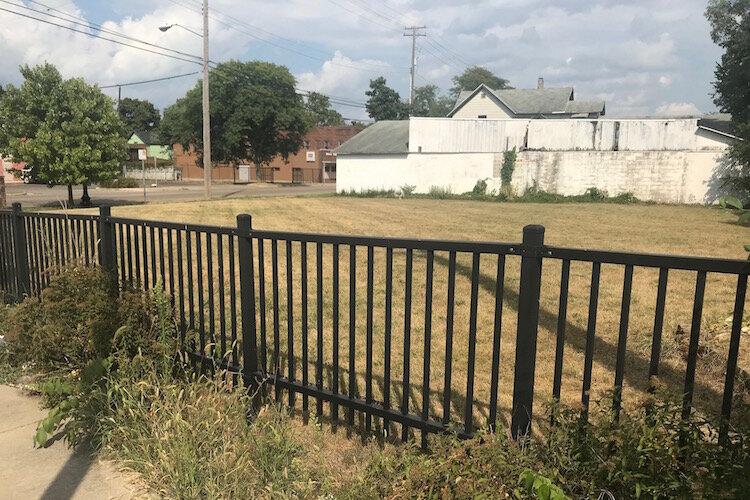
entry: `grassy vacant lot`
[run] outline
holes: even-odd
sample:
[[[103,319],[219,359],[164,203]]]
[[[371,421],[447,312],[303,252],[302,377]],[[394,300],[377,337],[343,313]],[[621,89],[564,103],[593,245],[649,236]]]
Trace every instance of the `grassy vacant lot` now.
[[[372,199],[325,197],[233,200],[120,207],[113,209],[114,216],[233,226],[238,213],[251,213],[255,229],[466,240],[519,242],[524,224],[544,224],[548,245],[744,259],[743,244],[750,240],[747,229],[734,224],[734,217],[715,208],[688,206],[583,204],[522,204],[463,201]],[[704,307],[700,356],[698,362],[695,404],[709,413],[720,408],[736,278],[708,274]],[[625,373],[624,405],[645,395],[654,318],[658,270],[635,268]],[[669,274],[660,375],[668,388],[682,390],[696,274],[674,271]],[[591,400],[601,399],[613,384],[622,291],[623,267],[602,266]],[[572,263],[562,393],[563,403],[574,404],[580,401],[591,264]],[[474,415],[475,424],[482,424],[488,416],[497,257],[481,257]],[[551,398],[561,263],[551,259],[544,263],[535,389],[539,416],[542,402]],[[456,302],[452,370],[452,419],[462,423],[466,392],[471,256],[459,254],[456,282]],[[430,378],[430,417],[441,419],[444,375],[448,254],[435,254]],[[520,259],[507,257],[500,366],[499,406],[501,419],[507,419],[512,398]],[[425,311],[425,253],[415,251],[410,359],[410,411],[420,414],[422,401]],[[402,398],[405,251],[394,252],[391,404],[397,407]],[[374,399],[383,401],[385,277],[385,249],[376,249],[374,269]],[[356,369],[357,392],[364,397],[367,248],[356,249]],[[348,393],[349,331],[349,248],[340,248],[339,391]],[[325,386],[332,387],[332,248],[323,247]],[[298,243],[292,247],[293,273],[294,350],[297,378],[302,375],[300,249]],[[309,375],[314,381],[316,349],[315,245],[308,245]],[[280,368],[286,372],[287,335],[286,244],[279,242]],[[271,297],[271,245],[265,242],[267,338],[272,347],[273,321]],[[750,345],[742,342],[739,367],[750,371]],[[225,265],[225,282],[230,279]],[[747,389],[740,383],[737,392]]]

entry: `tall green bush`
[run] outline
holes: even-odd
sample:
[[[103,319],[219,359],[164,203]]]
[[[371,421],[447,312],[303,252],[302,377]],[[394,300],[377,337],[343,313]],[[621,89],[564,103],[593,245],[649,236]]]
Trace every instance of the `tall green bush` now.
[[[503,153],[503,163],[501,169],[501,182],[503,187],[509,186],[512,182],[512,178],[515,167],[517,155],[515,146],[512,150],[508,150]]]

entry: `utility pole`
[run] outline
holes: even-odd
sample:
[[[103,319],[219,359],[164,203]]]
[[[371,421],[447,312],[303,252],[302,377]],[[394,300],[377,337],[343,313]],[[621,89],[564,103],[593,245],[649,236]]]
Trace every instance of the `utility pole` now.
[[[203,70],[202,93],[203,129],[203,155],[205,199],[211,199],[211,155],[210,132],[209,88],[209,39],[208,28],[209,24],[208,9],[208,0],[203,0]]]
[[[405,28],[406,33],[403,34],[403,36],[412,38],[411,70],[410,77],[410,94],[409,101],[410,115],[414,98],[415,75],[416,59],[416,41],[417,37],[424,36],[426,37],[426,33],[420,33],[419,30],[424,30],[427,26],[411,26]]]
[[[117,108],[119,112],[121,100],[121,86],[118,86],[118,104]]]

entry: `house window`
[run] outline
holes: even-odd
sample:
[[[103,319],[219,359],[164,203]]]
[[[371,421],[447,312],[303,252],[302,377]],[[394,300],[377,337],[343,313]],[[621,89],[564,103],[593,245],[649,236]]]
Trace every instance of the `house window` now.
[[[306,140],[305,142],[304,140],[304,143],[305,149],[309,149],[310,147],[310,142]]]
[[[308,151],[306,154],[306,161],[309,162],[315,162],[315,152],[313,151]]]
[[[478,118],[481,119],[486,119],[487,117],[487,115],[485,114],[483,115],[478,115]]]
[[[326,163],[325,166],[325,172],[330,173],[335,173],[336,171],[336,164],[334,163]]]
[[[324,149],[329,149],[329,141],[325,140],[327,141],[324,141]]]

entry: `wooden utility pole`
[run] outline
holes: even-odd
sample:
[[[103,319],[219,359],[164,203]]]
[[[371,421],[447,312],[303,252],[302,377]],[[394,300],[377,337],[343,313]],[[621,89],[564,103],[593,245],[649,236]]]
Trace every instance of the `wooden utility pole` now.
[[[410,115],[414,97],[415,76],[416,58],[416,38],[422,36],[426,36],[426,33],[420,33],[419,30],[425,30],[426,26],[412,26],[404,28],[407,31],[403,36],[412,38],[411,69],[410,76],[410,94],[409,101]]]
[[[210,129],[209,90],[209,37],[208,30],[209,26],[208,5],[208,0],[203,0],[203,70],[202,93],[203,131],[203,157],[205,198],[210,200],[211,194],[211,152]]]

